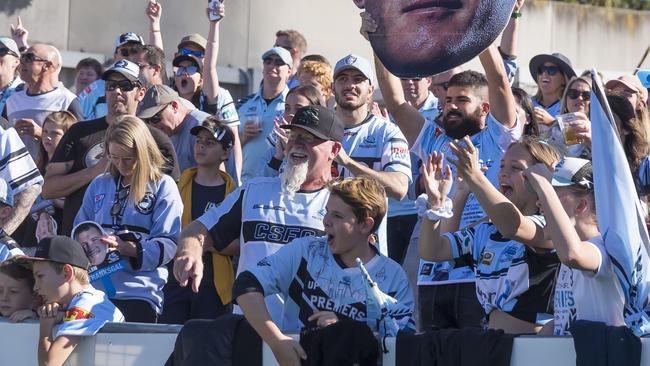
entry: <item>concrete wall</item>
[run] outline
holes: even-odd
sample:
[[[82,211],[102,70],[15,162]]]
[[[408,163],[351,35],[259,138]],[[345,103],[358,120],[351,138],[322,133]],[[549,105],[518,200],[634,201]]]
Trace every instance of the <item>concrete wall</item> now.
[[[519,40],[520,58],[523,68],[520,79],[524,82],[532,82],[528,73],[528,61],[534,54],[558,51],[564,53],[573,60],[576,69],[582,70],[596,66],[614,76],[622,72],[632,73],[648,44],[643,35],[650,34],[650,13],[576,5],[538,0],[529,0],[524,7]],[[260,70],[259,55],[273,43],[275,30],[293,28],[304,33],[309,43],[309,52],[323,54],[333,62],[350,52],[371,57],[371,48],[359,34],[359,11],[350,0],[328,1],[302,0],[229,0],[227,4],[227,17],[222,23],[219,65],[224,68]],[[115,38],[120,32],[135,31],[147,38],[148,26],[144,13],[146,0],[113,0],[109,1],[89,0],[28,0],[21,3],[31,3],[26,8],[16,9],[30,31],[30,39],[49,42],[64,50],[97,53],[111,56]],[[197,32],[207,35],[207,22],[204,12],[205,1],[162,0],[163,8],[162,28],[166,51],[171,54],[178,40],[185,34]],[[15,17],[0,12],[0,34],[8,34],[9,24],[15,21]],[[480,66],[475,59],[467,65],[480,71]]]

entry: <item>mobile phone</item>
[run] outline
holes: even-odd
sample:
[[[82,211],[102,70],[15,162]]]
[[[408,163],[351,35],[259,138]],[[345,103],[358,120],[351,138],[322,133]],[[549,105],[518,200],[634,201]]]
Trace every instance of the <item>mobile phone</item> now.
[[[208,3],[209,13],[208,13],[210,22],[211,21],[217,21],[221,19],[221,16],[217,14],[217,8],[222,4],[222,0],[208,0]]]

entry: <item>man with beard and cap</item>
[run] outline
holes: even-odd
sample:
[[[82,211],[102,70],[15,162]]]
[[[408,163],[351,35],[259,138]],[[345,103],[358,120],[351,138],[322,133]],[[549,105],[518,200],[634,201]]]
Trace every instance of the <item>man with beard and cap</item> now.
[[[239,255],[238,273],[251,269],[261,260],[296,238],[307,236],[319,236],[324,234],[323,220],[325,212],[325,206],[330,194],[326,186],[332,179],[332,163],[341,149],[341,140],[343,136],[343,126],[333,112],[322,106],[308,106],[298,110],[290,124],[282,127],[290,130],[287,145],[287,165],[280,177],[250,179],[224,199],[220,206],[211,209],[183,230],[180,237],[173,271],[181,286],[186,286],[191,278],[193,291],[197,292],[202,278],[203,268],[202,253],[210,249],[225,255]],[[282,324],[283,299],[277,295],[265,299],[275,324]]]
[[[43,187],[42,196],[47,199],[66,197],[63,213],[63,220],[60,234],[69,235],[72,229],[73,220],[82,203],[83,197],[88,184],[97,176],[105,172],[108,166],[109,161],[108,157],[103,155],[105,134],[108,127],[118,117],[124,115],[135,115],[139,103],[143,98],[145,93],[144,82],[140,77],[140,69],[138,65],[128,60],[120,60],[114,64],[101,75],[104,82],[107,107],[108,114],[104,117],[82,123],[74,124],[63,136],[46,171],[46,183]],[[177,181],[180,175],[177,156],[171,141],[167,135],[153,127],[148,127],[167,163],[163,169],[164,173],[169,174]]]
[[[492,45],[479,55],[486,75],[473,71],[464,71],[454,75],[449,79],[440,123],[443,129],[436,127],[434,122],[425,121],[404,98],[397,78],[392,75],[376,59],[377,70],[383,94],[388,96],[386,102],[398,125],[408,132],[413,150],[423,162],[434,152],[450,154],[449,142],[469,135],[479,151],[479,158],[489,180],[496,186],[500,160],[507,146],[521,137],[523,125],[517,120],[514,99],[501,56],[496,46]],[[433,325],[444,328],[450,327],[481,326],[483,312],[476,298],[473,271],[461,261],[437,263],[421,261],[418,275],[420,323],[422,327]],[[460,227],[464,227],[484,216],[483,210],[474,196],[470,194],[461,216]],[[414,125],[424,126],[416,140],[412,142]]]

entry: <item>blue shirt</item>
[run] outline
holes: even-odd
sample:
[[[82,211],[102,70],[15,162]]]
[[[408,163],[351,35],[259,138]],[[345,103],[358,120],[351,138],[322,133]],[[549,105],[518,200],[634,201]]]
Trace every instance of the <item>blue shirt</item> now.
[[[247,141],[242,147],[243,160],[241,180],[244,182],[259,175],[258,168],[261,160],[270,145],[266,137],[271,133],[274,127],[274,121],[282,117],[284,112],[286,95],[290,89],[286,87],[268,106],[262,95],[262,86],[258,92],[241,106],[238,110],[238,115],[244,126],[240,126],[240,128],[245,128],[248,118],[252,116],[256,116],[260,122],[262,130],[257,136]]]
[[[107,107],[105,95],[105,81],[102,79],[98,79],[89,85],[79,94],[78,98],[84,118],[85,120],[89,120],[103,117],[107,115]]]

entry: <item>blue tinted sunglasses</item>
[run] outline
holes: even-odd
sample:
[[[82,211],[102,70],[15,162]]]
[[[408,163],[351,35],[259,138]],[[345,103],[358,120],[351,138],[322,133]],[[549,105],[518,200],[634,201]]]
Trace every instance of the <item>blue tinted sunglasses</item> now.
[[[177,52],[181,55],[192,55],[199,58],[203,58],[204,57],[204,53],[200,51],[194,51],[189,49],[183,48],[182,48]]]
[[[176,76],[182,76],[185,71],[188,75],[192,75],[198,72],[199,70],[200,69],[196,66],[179,66],[176,70]]]
[[[538,70],[538,75],[542,75],[545,72],[547,72],[547,74],[552,76],[556,74],[559,70],[559,67],[555,66],[540,66]]]

